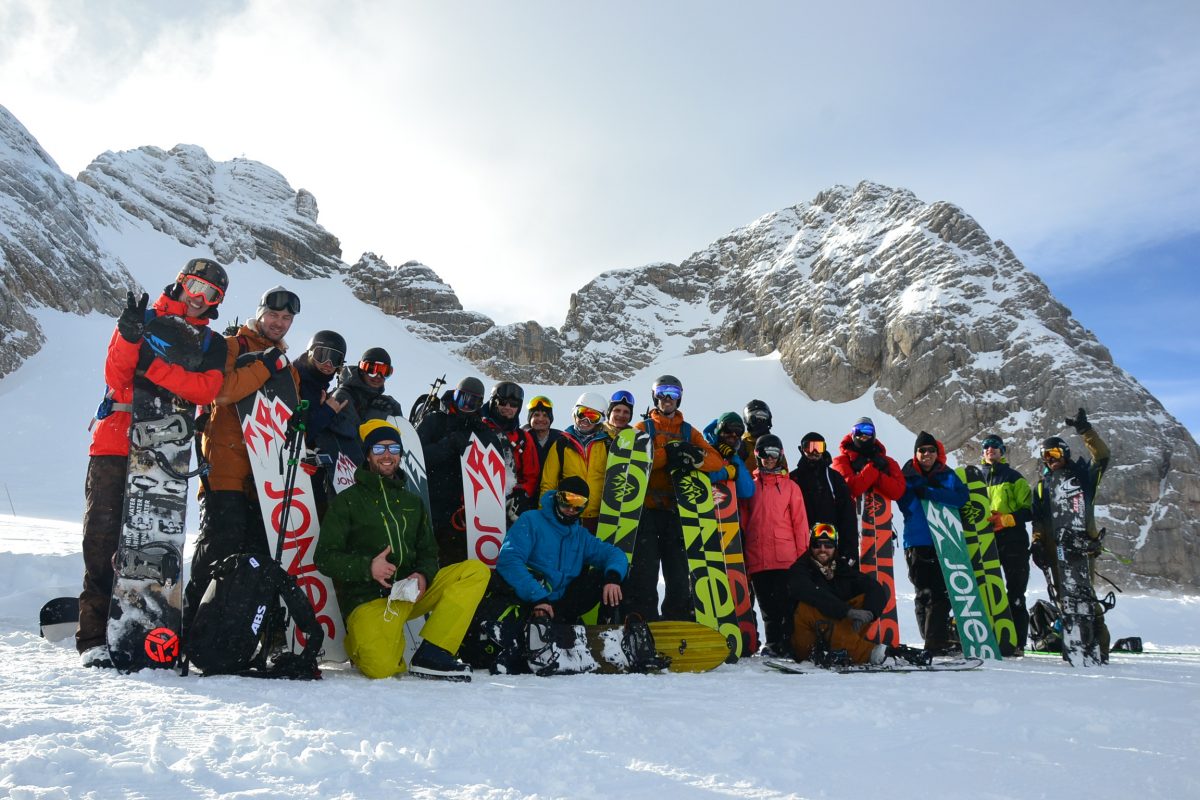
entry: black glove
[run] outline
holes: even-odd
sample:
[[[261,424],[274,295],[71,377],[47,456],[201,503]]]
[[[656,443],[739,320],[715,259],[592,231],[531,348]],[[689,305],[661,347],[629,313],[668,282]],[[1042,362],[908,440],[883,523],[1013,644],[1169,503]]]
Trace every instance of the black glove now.
[[[1075,418],[1066,417],[1065,422],[1066,425],[1074,428],[1077,433],[1081,435],[1092,428],[1087,419],[1085,409],[1080,407]]]
[[[604,585],[614,584],[619,586],[622,582],[622,579],[618,573],[612,570],[606,570],[604,577]]]
[[[735,455],[735,448],[727,443],[721,442],[716,445],[717,450],[726,460],[730,460]]]
[[[1099,539],[1095,539],[1085,535],[1083,538],[1083,551],[1088,557],[1097,558],[1103,553],[1103,542]]]
[[[699,447],[689,442],[668,442],[667,447],[667,459],[669,470],[673,472],[684,472],[693,470],[703,461],[704,453]]]
[[[850,620],[853,628],[856,633],[861,631],[864,626],[871,624],[874,620],[874,615],[870,611],[863,609],[851,609],[846,613],[846,618]]]
[[[289,365],[289,360],[285,353],[275,347],[273,347],[261,353],[260,357],[263,363],[268,369],[272,376],[286,369]]]
[[[880,473],[887,474],[889,470],[889,466],[888,459],[881,454],[876,454],[870,457],[870,461]]]
[[[134,294],[130,290],[127,294],[127,306],[118,319],[117,326],[121,337],[131,343],[139,343],[143,338],[145,323],[145,317],[148,301],[148,294],[143,293],[139,300],[135,302]]]
[[[450,433],[447,438],[452,450],[460,453],[465,452],[470,442],[470,433],[466,431],[461,430]]]
[[[1031,544],[1029,551],[1030,558],[1037,567],[1043,570],[1049,567],[1049,563],[1045,551],[1040,540],[1034,539]]]

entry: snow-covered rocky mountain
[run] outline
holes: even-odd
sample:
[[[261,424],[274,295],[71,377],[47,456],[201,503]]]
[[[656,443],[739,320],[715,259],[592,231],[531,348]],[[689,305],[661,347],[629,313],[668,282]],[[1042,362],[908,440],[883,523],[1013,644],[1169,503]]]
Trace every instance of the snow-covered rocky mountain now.
[[[600,384],[621,380],[658,362],[692,353],[739,351],[779,355],[779,363],[798,388],[814,400],[845,401],[866,395],[911,431],[928,430],[940,436],[960,463],[976,461],[981,433],[997,431],[1009,442],[1009,459],[1028,476],[1036,476],[1034,454],[1041,437],[1065,433],[1061,418],[1084,405],[1114,452],[1099,511],[1112,550],[1133,560],[1129,571],[1142,582],[1200,590],[1200,453],[1189,433],[1084,329],[1002,242],[992,240],[965,212],[946,202],[926,204],[907,191],[869,183],[825,190],[811,202],[777,211],[731,233],[680,262],[604,273],[575,293],[561,329],[530,322],[502,325],[467,309],[431,268],[413,261],[394,267],[369,252],[352,265],[343,262],[338,239],[318,224],[316,199],[264,164],[242,159],[217,164],[195,145],[103,153],[75,180],[63,174],[20,123],[0,106],[0,342],[0,379],[45,343],[35,317],[40,306],[78,314],[118,312],[131,279],[121,260],[138,257],[129,243],[147,234],[210,253],[228,264],[235,282],[242,263],[261,262],[294,280],[340,278],[359,300],[403,321],[411,332],[473,363],[490,376],[541,384]],[[903,459],[912,443],[888,440],[888,447]],[[136,231],[118,242],[112,231]]]

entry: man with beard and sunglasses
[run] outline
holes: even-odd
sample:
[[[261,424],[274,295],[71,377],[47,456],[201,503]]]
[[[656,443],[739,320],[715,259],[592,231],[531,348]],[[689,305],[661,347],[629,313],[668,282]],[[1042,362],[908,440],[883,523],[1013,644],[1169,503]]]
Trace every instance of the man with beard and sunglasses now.
[[[200,498],[200,530],[193,555],[190,578],[184,592],[184,626],[186,630],[211,579],[214,567],[227,557],[237,553],[259,553],[270,556],[257,490],[236,404],[261,389],[276,374],[286,372],[294,383],[299,397],[299,375],[286,354],[288,346],[284,339],[300,309],[300,297],[281,286],[277,286],[262,294],[255,316],[225,338],[227,349],[222,388],[213,402],[211,413],[203,433],[203,451],[210,469],[202,484]]]
[[[142,380],[199,406],[212,402],[221,388],[226,358],[226,341],[208,329],[209,321],[217,317],[217,309],[228,286],[228,276],[223,266],[207,258],[191,259],[150,308],[145,292],[137,301],[131,292],[109,343],[104,369],[106,385],[105,401],[95,420],[86,478],[82,549],[85,568],[75,643],[84,666],[113,667],[106,644],[107,622],[114,580],[113,561],[123,525],[135,378]],[[191,325],[205,329],[204,349],[198,364],[191,368],[169,362],[158,355],[144,336],[155,331],[154,320],[168,316],[182,317]]]
[[[433,528],[438,547],[438,562],[442,568],[466,560],[468,556],[463,492],[462,457],[468,446],[472,434],[476,435],[485,447],[490,444],[502,451],[505,446],[481,417],[484,400],[484,385],[478,377],[470,376],[462,379],[454,389],[444,392],[438,409],[427,414],[417,429],[425,460]]]

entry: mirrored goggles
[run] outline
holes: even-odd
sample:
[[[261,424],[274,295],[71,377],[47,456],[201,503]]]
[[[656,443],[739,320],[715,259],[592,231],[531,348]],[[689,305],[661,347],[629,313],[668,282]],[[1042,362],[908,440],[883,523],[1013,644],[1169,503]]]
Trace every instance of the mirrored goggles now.
[[[553,403],[548,397],[542,396],[536,396],[531,399],[527,405],[527,410],[531,412],[540,410],[553,412]]]
[[[287,311],[295,315],[300,313],[300,301],[297,295],[290,291],[286,290],[279,290],[268,293],[263,299],[262,305],[268,309],[275,311]]]
[[[769,447],[764,447],[756,451],[756,455],[760,460],[764,459],[773,458],[778,459],[782,454],[780,447],[768,446]]]
[[[859,437],[870,438],[874,436],[876,432],[873,425],[864,423],[864,424],[855,425],[852,432],[854,436]]]
[[[620,403],[627,404],[632,408],[635,404],[634,397],[631,392],[624,390],[618,390],[610,397],[610,403]]]
[[[558,490],[556,493],[556,501],[559,506],[579,511],[586,507],[588,500],[586,496],[568,491]]]
[[[679,386],[663,385],[656,388],[654,394],[655,399],[669,399],[677,402],[681,399],[682,391]]]
[[[1045,460],[1055,460],[1062,459],[1064,456],[1063,448],[1053,447],[1042,451],[1042,458]]]
[[[807,443],[804,448],[804,452],[815,453],[819,454],[825,452],[826,448],[826,442],[821,440],[814,440]]]
[[[336,368],[343,366],[345,354],[341,351],[334,348],[322,345],[314,346],[309,352],[311,359],[314,363],[331,365]]]
[[[603,419],[603,414],[599,411],[588,407],[578,406],[574,410],[574,416],[576,420],[587,421],[594,425],[600,423]]]
[[[477,411],[483,406],[483,395],[459,389],[455,391],[454,398],[455,405],[458,410],[469,413]]]
[[[393,367],[385,362],[364,360],[359,362],[359,368],[364,375],[386,378],[390,376],[393,372]]]
[[[814,525],[811,533],[810,546],[826,545],[829,546],[836,546],[837,536],[837,532],[835,527],[828,523],[818,523]]]
[[[395,456],[401,455],[403,446],[397,443],[387,444],[378,443],[371,446],[370,451],[372,455],[379,456],[385,453]]]
[[[201,299],[210,306],[219,304],[223,298],[224,291],[214,284],[196,275],[188,275],[181,280],[180,284],[187,296]]]

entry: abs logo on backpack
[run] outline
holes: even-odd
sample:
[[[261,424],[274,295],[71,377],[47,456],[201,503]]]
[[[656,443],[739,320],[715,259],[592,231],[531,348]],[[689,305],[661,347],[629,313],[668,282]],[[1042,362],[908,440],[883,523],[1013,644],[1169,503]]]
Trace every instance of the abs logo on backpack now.
[[[252,632],[257,635],[267,609],[267,605],[260,605],[257,609],[252,625]]]
[[[161,627],[152,630],[147,635],[144,642],[144,648],[147,655],[152,661],[161,664],[171,664],[179,657],[179,637],[171,628]]]

